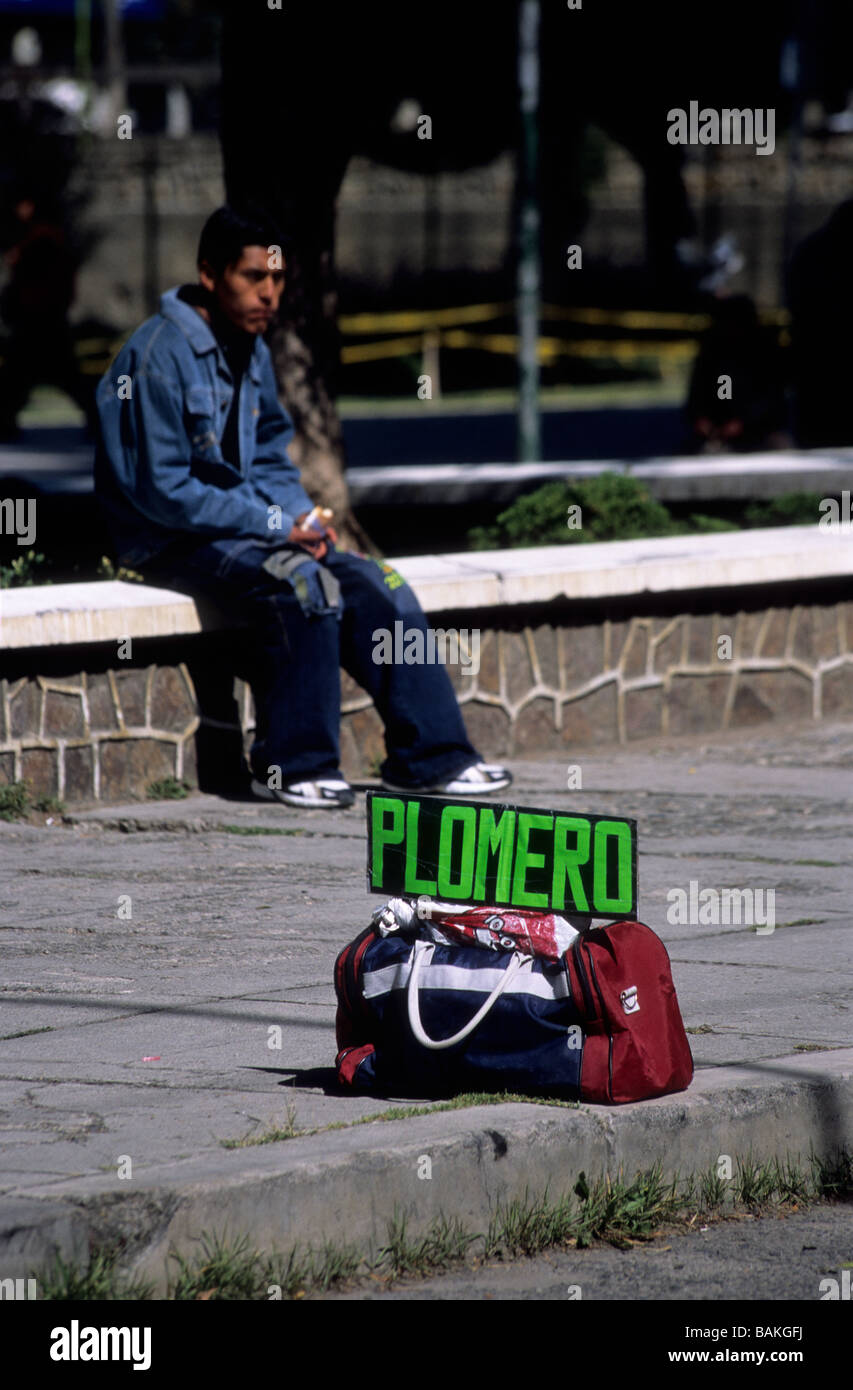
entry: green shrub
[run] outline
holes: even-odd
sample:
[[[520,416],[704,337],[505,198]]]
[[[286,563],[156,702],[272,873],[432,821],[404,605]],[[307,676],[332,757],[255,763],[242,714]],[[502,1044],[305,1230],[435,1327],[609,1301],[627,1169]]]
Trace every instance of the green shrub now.
[[[490,526],[473,528],[469,533],[470,548],[479,550],[631,539],[793,525],[815,525],[819,521],[821,496],[811,492],[790,492],[771,499],[751,502],[739,512],[739,521],[701,513],[691,513],[686,520],[677,520],[664,505],[652,498],[644,486],[632,476],[607,472],[581,482],[553,481],[514,501]],[[572,525],[570,509],[579,508]]]
[[[16,555],[7,563],[0,563],[0,589],[49,585],[54,582],[87,582],[92,579],[122,580],[128,582],[144,582],[143,577],[137,572],[122,566],[116,567],[108,557],[102,557],[95,571],[89,562],[78,564],[54,556],[48,557],[31,549],[24,553]]]
[[[744,523],[748,528],[775,527],[790,525],[816,525],[822,516],[819,509],[822,498],[820,493],[801,491],[793,491],[771,499],[756,501],[748,505],[744,513]]]
[[[128,582],[144,582],[143,576],[131,569],[121,566],[116,567],[112,560],[107,556],[102,556],[99,562],[96,573],[98,579],[113,580],[120,580]]]
[[[497,519],[495,525],[471,530],[469,539],[473,549],[504,548],[627,539],[677,534],[686,527],[673,519],[665,506],[653,499],[643,485],[630,476],[607,472],[582,482],[555,481],[515,500]],[[579,514],[569,512],[574,507],[581,509]]]
[[[23,818],[30,809],[30,798],[29,789],[25,781],[11,783],[0,787],[0,820],[11,822]]]
[[[43,584],[51,582],[35,572],[38,568],[46,563],[45,556],[31,549],[13,558],[10,564],[0,564],[0,589],[5,589],[17,587],[28,587],[37,584]]]
[[[65,803],[51,795],[33,799],[30,787],[25,780],[0,786],[0,820],[15,821],[24,818],[33,810],[50,815],[62,815],[65,810]]]
[[[171,775],[148,784],[146,794],[149,799],[161,800],[166,799],[185,799],[191,790],[190,784]]]

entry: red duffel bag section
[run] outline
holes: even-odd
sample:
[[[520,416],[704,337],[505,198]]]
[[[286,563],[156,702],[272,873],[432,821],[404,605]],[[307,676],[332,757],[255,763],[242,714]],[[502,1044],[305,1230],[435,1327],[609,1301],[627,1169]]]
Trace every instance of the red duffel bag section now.
[[[662,941],[644,923],[623,921],[584,931],[564,956],[573,995],[583,1015],[584,1041],[581,1077],[581,1097],[592,1103],[619,1104],[681,1091],[688,1087],[693,1077],[693,1061],[674,987],[668,953]]]
[[[336,963],[338,1077],[347,1088],[430,1095],[488,1088],[522,1090],[601,1104],[625,1104],[685,1090],[693,1078],[693,1062],[676,995],[667,949],[653,930],[638,921],[625,920],[577,932],[561,919],[563,938],[546,934],[545,946],[529,932],[514,937],[501,934],[498,909],[471,909],[463,918],[438,904],[419,914],[411,903],[401,918],[390,912],[394,899],[376,922],[340,954]],[[412,1024],[412,993],[420,1016],[426,1009],[429,1027]],[[459,945],[454,936],[462,923],[474,947]],[[476,931],[481,918],[491,923],[490,931]]]

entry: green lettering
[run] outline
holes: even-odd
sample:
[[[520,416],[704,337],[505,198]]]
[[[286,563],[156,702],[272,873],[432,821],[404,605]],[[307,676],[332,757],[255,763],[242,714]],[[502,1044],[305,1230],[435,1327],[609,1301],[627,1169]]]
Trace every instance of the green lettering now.
[[[518,817],[518,840],[513,879],[512,906],[525,907],[547,908],[549,900],[547,893],[537,893],[526,891],[525,880],[528,869],[542,867],[545,862],[545,855],[528,852],[528,844],[530,833],[537,829],[552,829],[555,817],[521,812]]]
[[[405,871],[405,890],[406,894],[436,896],[436,880],[421,879],[417,878],[418,864],[418,823],[420,803],[413,800],[406,803]]]
[[[403,803],[399,798],[383,797],[373,797],[371,802],[372,814],[372,886],[380,890],[384,885],[384,849],[386,844],[401,844],[404,836]],[[386,822],[386,816],[389,812],[391,816],[390,824]]]
[[[579,867],[588,862],[590,845],[590,823],[586,819],[568,816],[557,816],[555,821],[553,874],[551,902],[553,910],[562,911],[566,904],[566,878],[569,883],[570,898],[569,906],[586,913],[589,907]],[[574,832],[575,844],[571,851],[566,843],[569,832]]]
[[[448,805],[443,808],[441,816],[438,875],[438,894],[441,899],[465,901],[471,896],[474,869],[474,847],[476,835],[477,808],[473,806],[458,806]],[[463,831],[459,877],[457,883],[452,880],[452,857],[454,824],[462,823]]]
[[[494,899],[494,905],[509,903],[516,811],[505,810],[496,826],[494,810],[485,807],[480,810],[475,876],[472,896],[475,901],[484,901],[486,896],[487,859],[499,850]]]
[[[631,829],[627,823],[609,820],[601,820],[596,823],[593,844],[593,893],[594,903],[593,912],[608,914],[629,911],[632,905],[631,846]],[[617,854],[617,896],[610,899],[607,894],[607,873],[608,837],[615,837]]]

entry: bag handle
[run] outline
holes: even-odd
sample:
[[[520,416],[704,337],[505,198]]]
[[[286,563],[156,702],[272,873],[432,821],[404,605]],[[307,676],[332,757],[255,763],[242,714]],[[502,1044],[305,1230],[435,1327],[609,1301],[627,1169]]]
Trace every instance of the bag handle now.
[[[427,952],[432,957],[435,943],[416,941],[414,945],[414,956],[407,988],[408,1018],[415,1039],[424,1047],[431,1050],[442,1050],[455,1045],[471,1034],[486,1016],[524,962],[524,958],[516,953],[488,998],[470,1021],[454,1035],[447,1039],[437,1040],[431,1039],[424,1031],[420,1017],[418,997],[418,977]]]

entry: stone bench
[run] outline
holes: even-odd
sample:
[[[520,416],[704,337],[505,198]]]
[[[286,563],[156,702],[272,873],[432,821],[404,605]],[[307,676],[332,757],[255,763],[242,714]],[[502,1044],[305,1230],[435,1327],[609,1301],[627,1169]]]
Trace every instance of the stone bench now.
[[[487,758],[550,753],[568,758],[596,743],[756,724],[773,718],[834,718],[853,715],[853,536],[815,526],[401,559],[392,562],[413,586],[434,627],[480,631],[480,666],[476,675],[450,668],[472,738]],[[241,674],[248,637],[222,628],[219,617],[174,592],[119,581],[0,590],[0,782],[26,778],[36,792],[73,802],[143,797],[149,783],[169,775],[212,789],[225,766],[239,768],[241,752],[251,738],[253,715],[250,691]],[[342,763],[350,777],[365,776],[383,755],[382,725],[364,692],[343,676]]]
[[[359,466],[346,471],[352,504],[358,507],[383,505],[450,504],[485,502],[508,504],[521,493],[552,481],[583,482],[607,472],[625,475],[643,484],[651,496],[667,504],[709,504],[765,500],[798,490],[833,497],[853,488],[853,449],[840,448],[829,450],[799,450],[733,455],[684,456],[635,460],[608,460]]]
[[[662,502],[706,504],[773,498],[787,492],[804,491],[834,496],[853,488],[853,449],[840,447],[831,449],[791,450],[729,455],[691,455],[633,460],[605,459],[521,462],[448,463],[363,465],[347,468],[346,478],[353,507],[484,502],[508,503],[521,493],[553,480],[583,481],[606,472],[625,474],[644,484],[651,495]],[[78,498],[94,495],[91,446],[58,449],[17,444],[0,448],[0,478],[27,482],[38,496]]]

